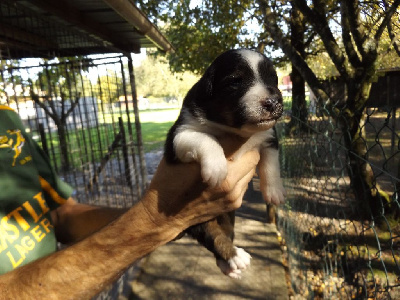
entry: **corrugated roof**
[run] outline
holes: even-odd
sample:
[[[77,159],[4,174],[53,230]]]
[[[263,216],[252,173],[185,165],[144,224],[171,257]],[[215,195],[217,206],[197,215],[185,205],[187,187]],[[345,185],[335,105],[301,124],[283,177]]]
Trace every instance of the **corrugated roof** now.
[[[171,44],[137,7],[129,0],[0,0],[0,59],[11,58],[69,56],[117,52],[122,53],[138,53],[140,48],[155,47],[165,52],[173,50]]]

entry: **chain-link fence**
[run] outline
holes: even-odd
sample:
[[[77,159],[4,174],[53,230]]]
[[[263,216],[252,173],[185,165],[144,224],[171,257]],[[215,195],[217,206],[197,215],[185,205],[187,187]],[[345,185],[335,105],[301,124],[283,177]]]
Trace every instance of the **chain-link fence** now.
[[[287,261],[294,295],[299,298],[318,299],[400,299],[400,229],[399,218],[400,162],[399,113],[395,107],[366,108],[356,136],[351,137],[362,145],[360,155],[348,147],[345,139],[351,134],[343,128],[340,114],[333,116],[326,110],[310,105],[308,118],[306,122],[296,119],[304,130],[299,130],[290,136],[284,134],[283,123],[281,130],[282,169],[288,194],[285,206],[278,211],[278,226],[283,235]],[[363,168],[358,174],[354,172],[354,161],[358,161]],[[366,176],[366,184],[360,185],[357,175]],[[363,195],[360,190],[366,191]]]

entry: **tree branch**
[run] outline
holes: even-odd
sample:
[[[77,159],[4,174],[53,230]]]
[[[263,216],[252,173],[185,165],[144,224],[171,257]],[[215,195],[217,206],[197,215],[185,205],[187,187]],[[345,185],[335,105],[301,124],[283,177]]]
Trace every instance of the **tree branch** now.
[[[392,26],[391,22],[388,22],[387,27],[389,36],[391,40],[393,46],[398,56],[400,56],[400,46],[398,42],[399,41],[400,33],[396,35],[393,33]]]
[[[304,43],[305,48],[309,48],[316,35],[316,34],[317,33],[314,32],[310,33],[310,34]]]
[[[328,93],[325,92],[321,83],[318,79],[305,61],[301,56],[285,37],[283,33],[277,24],[276,15],[272,11],[269,5],[268,0],[258,0],[261,9],[264,16],[264,23],[265,27],[269,32],[279,46],[292,63],[298,70],[302,76],[309,85],[318,99],[326,103],[329,101]]]
[[[34,93],[32,89],[31,90],[31,97],[34,102],[41,108],[45,111],[45,113],[49,116],[56,122],[58,118],[58,116],[53,113],[49,110],[48,106],[47,106],[42,102],[40,100],[38,95]],[[48,101],[47,99],[46,101]]]
[[[377,50],[380,39],[383,33],[385,28],[387,28],[387,24],[390,22],[393,15],[400,4],[400,0],[395,0],[390,8],[385,11],[383,19],[376,32],[373,38],[374,39],[369,39],[369,43],[374,44],[374,47],[368,47],[368,51],[363,62],[367,67],[369,69],[372,64],[376,59],[377,55]]]
[[[390,20],[387,24],[387,28],[389,37],[394,48],[394,49],[398,56],[400,56],[400,42],[398,43],[400,37],[400,33],[394,34],[393,31],[392,23]],[[386,0],[383,0],[383,2],[386,9],[388,6],[388,4]]]
[[[360,9],[360,5],[358,0],[342,0],[341,5],[347,16],[347,19],[349,23],[349,27],[354,41],[358,50],[361,55],[361,57],[365,57],[366,54],[363,47],[364,43],[367,38],[365,34],[363,26],[360,23],[359,13]]]
[[[351,35],[351,28],[349,18],[349,14],[348,9],[346,4],[342,3],[341,6],[341,15],[342,37],[345,50],[351,64],[356,68],[360,67],[362,63],[354,47]]]
[[[320,37],[328,53],[336,68],[344,80],[346,80],[350,73],[347,69],[346,62],[346,57],[344,56],[331,31],[325,13],[324,3],[321,3],[320,0],[313,0],[314,8],[312,9],[309,7],[306,0],[294,0],[295,5],[297,5],[307,20],[313,27]]]
[[[46,99],[49,105],[52,112],[53,112],[52,116],[53,115],[52,119],[57,123],[57,121],[60,121],[58,117],[56,108],[54,104],[54,101],[50,98],[53,97],[53,90],[50,74],[47,63],[47,60],[45,63],[45,71],[46,77],[45,75],[45,80],[47,80],[48,90],[49,97]]]
[[[382,34],[383,34],[384,30],[387,26],[387,24],[391,22],[391,19],[396,10],[400,4],[400,0],[395,0],[392,5],[389,9],[385,11],[384,17],[376,33],[375,34],[374,38],[377,42],[380,39]]]
[[[71,107],[68,110],[65,115],[66,117],[66,118],[72,113],[75,108],[79,103],[80,97],[80,93],[78,93],[78,95],[76,97],[75,101],[71,103]]]

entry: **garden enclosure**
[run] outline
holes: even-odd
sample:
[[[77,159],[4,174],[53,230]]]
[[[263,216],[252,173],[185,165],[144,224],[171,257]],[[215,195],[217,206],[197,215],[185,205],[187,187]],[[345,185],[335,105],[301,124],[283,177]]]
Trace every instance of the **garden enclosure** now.
[[[109,0],[89,1],[79,0],[37,1],[1,0],[0,5],[0,104],[7,104],[17,111],[30,132],[49,156],[57,172],[76,189],[75,197],[81,202],[118,207],[130,207],[145,189],[147,180],[139,118],[132,57],[131,53],[138,53],[144,48],[155,48],[164,53],[172,50],[172,45],[151,21],[129,0]],[[120,278],[110,293],[115,296],[124,288],[127,277],[135,270],[133,266]]]
[[[129,0],[84,1],[80,0],[38,1],[20,1],[2,0],[0,4],[0,73],[0,101],[16,109],[33,136],[41,145],[62,177],[76,188],[76,198],[83,202],[99,203],[114,206],[130,206],[145,189],[147,178],[143,152],[132,58],[131,53],[139,53],[142,48],[156,48],[164,52],[170,51],[173,47],[152,22]],[[127,104],[122,108],[121,101]]]
[[[122,97],[126,102],[132,91],[127,59],[120,56],[92,59],[74,59],[61,62],[39,64],[32,66],[7,67],[1,70],[1,79],[4,92],[1,100],[16,110],[30,132],[49,156],[58,173],[76,189],[75,198],[82,202],[118,207],[130,206],[141,194],[146,187],[147,176],[137,108],[126,105],[122,108],[118,100]]]

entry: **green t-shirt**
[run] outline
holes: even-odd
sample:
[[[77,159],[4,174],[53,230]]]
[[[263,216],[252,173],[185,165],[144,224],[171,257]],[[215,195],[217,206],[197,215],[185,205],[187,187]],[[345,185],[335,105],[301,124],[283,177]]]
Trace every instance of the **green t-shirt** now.
[[[71,187],[60,180],[51,166],[47,157],[31,137],[25,132],[24,127],[17,113],[8,107],[0,105],[0,275],[56,251],[56,239],[50,215],[50,211],[62,204],[69,198],[72,192]]]

